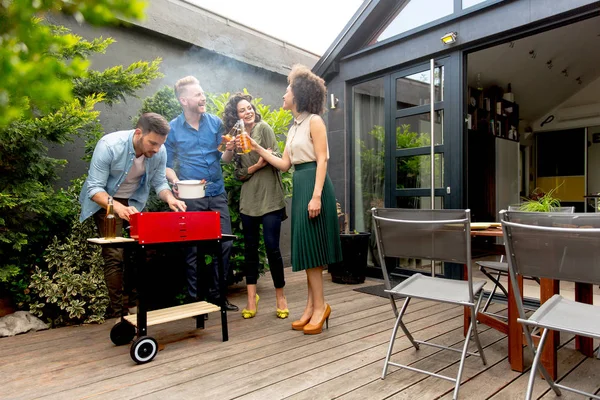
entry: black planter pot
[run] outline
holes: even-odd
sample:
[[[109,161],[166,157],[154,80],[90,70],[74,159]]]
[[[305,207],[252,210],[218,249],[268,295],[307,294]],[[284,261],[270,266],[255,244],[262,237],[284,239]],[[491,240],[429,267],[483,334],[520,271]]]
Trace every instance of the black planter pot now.
[[[340,234],[343,258],[343,262],[329,265],[328,269],[331,274],[333,283],[352,284],[358,284],[364,282],[366,274],[367,260],[370,235],[369,231],[355,234]]]

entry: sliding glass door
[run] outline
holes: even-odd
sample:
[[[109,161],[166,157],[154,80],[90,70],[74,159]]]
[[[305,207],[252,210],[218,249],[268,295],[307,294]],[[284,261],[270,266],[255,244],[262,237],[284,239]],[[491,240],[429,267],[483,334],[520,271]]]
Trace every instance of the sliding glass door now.
[[[354,211],[354,228],[359,231],[371,231],[370,208],[375,207],[390,207],[424,209],[456,208],[461,206],[461,190],[459,186],[462,167],[462,126],[458,115],[461,96],[457,61],[460,57],[448,57],[433,61],[433,75],[431,70],[432,61],[420,64],[356,84],[352,88],[352,193],[351,200]],[[419,271],[429,270],[430,265],[427,260],[400,260],[396,270],[406,275]],[[437,273],[449,275],[441,265],[436,267]],[[378,262],[371,252],[372,263],[377,266]],[[454,193],[453,185],[458,185]]]

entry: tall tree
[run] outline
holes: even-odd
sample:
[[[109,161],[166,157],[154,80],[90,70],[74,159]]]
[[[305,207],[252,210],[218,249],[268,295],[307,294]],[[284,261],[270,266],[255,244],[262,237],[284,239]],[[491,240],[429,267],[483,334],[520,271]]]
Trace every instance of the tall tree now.
[[[32,115],[39,111],[45,113],[57,108],[63,103],[72,100],[73,80],[68,78],[84,76],[87,70],[88,64],[84,54],[73,53],[64,58],[65,50],[73,47],[78,41],[77,36],[68,34],[56,35],[51,27],[41,22],[44,14],[59,12],[72,15],[79,21],[98,25],[117,22],[117,18],[141,18],[146,4],[145,0],[1,0],[0,5],[0,80],[0,128],[22,117]]]
[[[53,158],[48,155],[47,143],[64,144],[80,136],[86,137],[88,143],[87,148],[91,150],[103,131],[98,119],[99,112],[94,109],[95,105],[101,102],[112,104],[123,99],[162,75],[159,71],[160,58],[150,62],[140,61],[127,66],[116,66],[103,71],[83,70],[81,74],[53,78],[56,82],[69,87],[69,96],[53,103],[46,103],[44,109],[37,108],[27,115],[22,115],[0,129],[0,291],[9,290],[15,294],[19,303],[26,303],[30,276],[34,265],[44,265],[43,251],[54,236],[62,238],[68,235],[79,210],[76,198],[64,191],[55,191],[53,185],[60,169],[67,161]],[[63,27],[46,26],[54,39],[50,41],[64,44],[45,56],[65,65],[70,65],[74,59],[80,59],[83,66],[87,64],[88,56],[95,53],[103,53],[114,40],[110,38],[86,41]],[[33,104],[33,99],[24,96],[24,103]]]

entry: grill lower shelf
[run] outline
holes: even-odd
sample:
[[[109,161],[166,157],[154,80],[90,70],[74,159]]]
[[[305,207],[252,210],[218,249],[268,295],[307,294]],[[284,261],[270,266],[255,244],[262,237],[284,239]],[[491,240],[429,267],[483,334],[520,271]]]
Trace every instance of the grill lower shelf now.
[[[151,326],[200,315],[220,311],[220,307],[211,303],[204,301],[198,302],[172,307],[147,312],[147,326]],[[133,314],[124,317],[129,323],[137,327],[137,314]]]

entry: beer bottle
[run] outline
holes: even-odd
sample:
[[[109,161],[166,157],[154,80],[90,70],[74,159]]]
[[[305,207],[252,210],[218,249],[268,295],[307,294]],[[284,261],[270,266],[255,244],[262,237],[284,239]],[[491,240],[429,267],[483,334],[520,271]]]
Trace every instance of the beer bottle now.
[[[116,218],[114,214],[113,202],[113,198],[109,196],[108,199],[108,203],[105,217],[104,222],[104,239],[114,239],[116,236]]]
[[[218,147],[218,151],[222,153],[226,151],[226,146],[228,142],[234,139],[237,133],[237,132],[239,121],[232,127],[232,128],[223,138],[221,142]]]
[[[251,143],[249,138],[249,134],[246,132],[245,125],[244,126],[242,119],[240,122],[242,123],[241,128],[242,126],[242,131],[240,134],[240,146],[238,149],[238,154],[243,154],[251,152],[252,148],[251,147]]]

